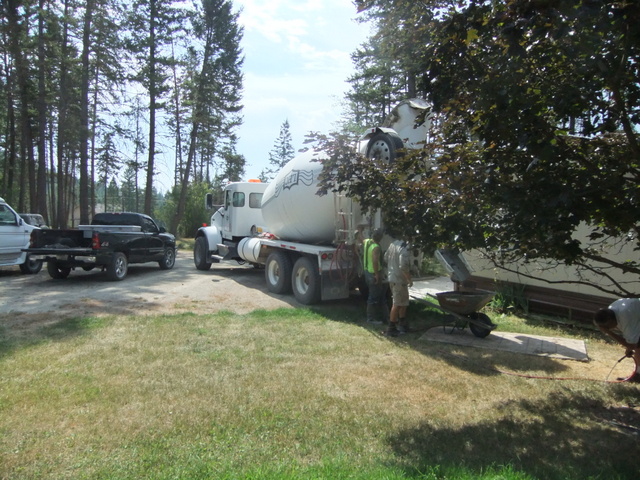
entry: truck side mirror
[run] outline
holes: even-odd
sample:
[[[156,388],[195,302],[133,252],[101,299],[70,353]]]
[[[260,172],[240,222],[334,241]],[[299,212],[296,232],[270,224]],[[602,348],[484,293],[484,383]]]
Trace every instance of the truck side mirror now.
[[[205,207],[207,210],[211,210],[214,208],[213,195],[212,193],[207,193],[205,197]]]

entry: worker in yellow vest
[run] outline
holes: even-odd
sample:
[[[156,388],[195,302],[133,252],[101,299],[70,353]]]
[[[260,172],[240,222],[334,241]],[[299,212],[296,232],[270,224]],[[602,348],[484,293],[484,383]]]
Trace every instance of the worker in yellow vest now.
[[[380,244],[384,232],[380,229],[376,229],[373,233],[372,237],[368,238],[363,241],[363,266],[365,278],[368,289],[367,309],[366,318],[367,322],[374,324],[388,323],[389,317],[389,309],[387,304],[386,293],[389,284],[385,283],[382,261],[383,256]]]

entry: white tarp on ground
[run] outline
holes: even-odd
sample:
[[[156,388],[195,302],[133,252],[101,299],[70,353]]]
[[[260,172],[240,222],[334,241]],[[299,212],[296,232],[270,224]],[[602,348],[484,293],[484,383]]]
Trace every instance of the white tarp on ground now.
[[[585,342],[580,340],[505,332],[493,331],[485,338],[476,337],[468,328],[461,330],[457,329],[450,333],[450,327],[432,327],[419,339],[463,346],[505,351],[515,353],[587,362],[589,359],[587,354]]]

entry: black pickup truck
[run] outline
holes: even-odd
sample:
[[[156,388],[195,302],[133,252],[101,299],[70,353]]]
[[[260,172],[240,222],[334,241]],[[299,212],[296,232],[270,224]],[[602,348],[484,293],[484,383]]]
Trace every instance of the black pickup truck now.
[[[46,261],[49,275],[55,279],[65,279],[72,269],[79,267],[87,271],[100,266],[109,279],[118,281],[126,277],[129,264],[138,263],[157,262],[162,270],[172,269],[175,263],[176,249],[175,237],[157,224],[150,216],[137,213],[99,213],[94,216],[91,225],[81,225],[75,230],[36,229],[32,232],[30,247],[23,250],[33,258]]]

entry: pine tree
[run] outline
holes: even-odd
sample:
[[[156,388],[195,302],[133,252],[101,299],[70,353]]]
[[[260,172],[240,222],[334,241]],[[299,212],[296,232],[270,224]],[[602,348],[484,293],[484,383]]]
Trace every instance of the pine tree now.
[[[270,167],[262,171],[259,178],[264,181],[271,181],[277,174],[295,155],[295,150],[292,144],[292,137],[290,131],[290,125],[287,118],[281,126],[279,135],[274,144],[273,148],[269,153],[269,161]]]
[[[183,27],[187,16],[186,10],[176,7],[181,2],[169,0],[135,0],[131,6],[129,20],[130,37],[127,43],[130,50],[136,59],[138,74],[133,78],[147,90],[149,101],[149,127],[147,173],[144,204],[144,212],[150,215],[152,211],[153,197],[153,182],[155,171],[157,116],[159,110],[165,107],[163,100],[170,89],[168,84],[169,76],[169,68],[174,61],[171,52],[172,40]]]
[[[191,84],[190,98],[192,106],[191,123],[187,161],[184,169],[177,209],[170,227],[171,232],[176,230],[185,209],[190,174],[195,167],[198,153],[203,161],[201,165],[208,167],[214,156],[223,156],[225,151],[233,153],[236,140],[235,129],[240,123],[239,117],[242,82],[241,66],[243,62],[240,46],[242,30],[238,23],[238,14],[233,12],[233,3],[228,0],[202,0],[202,11],[194,17],[193,28],[194,33],[201,43],[202,51],[192,51],[193,58],[200,62],[201,68]],[[243,157],[232,157],[233,163],[237,164],[240,159],[244,161]],[[199,181],[204,180],[201,174]]]

